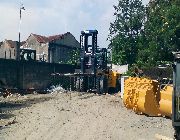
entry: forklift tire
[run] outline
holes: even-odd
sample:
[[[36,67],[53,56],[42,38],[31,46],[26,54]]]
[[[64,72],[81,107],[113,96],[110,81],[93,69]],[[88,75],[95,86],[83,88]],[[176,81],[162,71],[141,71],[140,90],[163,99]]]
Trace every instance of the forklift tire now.
[[[175,140],[180,140],[180,127],[174,127],[175,131],[174,136]]]

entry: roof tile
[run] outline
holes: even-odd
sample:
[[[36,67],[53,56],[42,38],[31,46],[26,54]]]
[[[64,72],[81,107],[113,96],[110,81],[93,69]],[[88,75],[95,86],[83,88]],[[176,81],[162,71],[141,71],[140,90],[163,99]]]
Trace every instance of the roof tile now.
[[[16,41],[9,40],[5,40],[9,45],[11,48],[15,48],[16,47],[18,42]]]
[[[52,41],[63,39],[65,35],[70,34],[70,32],[66,32],[68,33],[58,35],[48,36],[48,37],[35,34],[32,34],[37,40],[39,43],[43,43],[54,42]]]

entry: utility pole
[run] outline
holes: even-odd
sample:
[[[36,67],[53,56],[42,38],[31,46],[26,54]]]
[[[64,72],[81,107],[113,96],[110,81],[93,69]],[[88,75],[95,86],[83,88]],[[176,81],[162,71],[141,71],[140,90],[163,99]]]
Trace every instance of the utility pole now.
[[[26,10],[25,9],[23,5],[21,0],[20,2],[20,6],[19,13],[20,18],[19,19],[19,37],[18,44],[16,52],[16,60],[20,60],[20,53],[21,39],[21,30],[22,16],[22,10]]]

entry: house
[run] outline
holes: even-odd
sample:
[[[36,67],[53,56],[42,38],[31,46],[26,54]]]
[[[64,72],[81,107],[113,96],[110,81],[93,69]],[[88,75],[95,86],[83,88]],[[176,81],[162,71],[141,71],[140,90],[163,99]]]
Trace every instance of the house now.
[[[6,40],[0,43],[0,58],[9,59],[16,59],[17,55],[17,51],[18,43],[17,41],[7,40]]]
[[[36,60],[41,61],[43,61],[53,63],[67,63],[71,57],[71,55],[72,51],[78,49],[80,46],[79,42],[77,41],[73,35],[69,32],[67,32],[67,33],[59,35],[49,36],[48,37],[35,34],[31,34],[26,41],[26,43],[20,48],[27,49],[36,50]]]

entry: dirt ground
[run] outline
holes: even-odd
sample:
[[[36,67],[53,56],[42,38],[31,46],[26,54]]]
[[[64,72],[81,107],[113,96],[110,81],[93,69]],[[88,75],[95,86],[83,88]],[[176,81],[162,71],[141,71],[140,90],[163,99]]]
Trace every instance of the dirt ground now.
[[[156,134],[168,137],[173,139],[173,130],[171,120],[167,118],[159,117],[148,117],[144,115],[137,115],[132,111],[125,108],[121,99],[118,95],[99,95],[87,93],[79,93],[73,92],[61,93],[57,93],[59,92],[51,94],[32,94],[19,97],[15,95],[6,99],[0,97],[0,140],[153,140],[157,139],[155,136]]]

